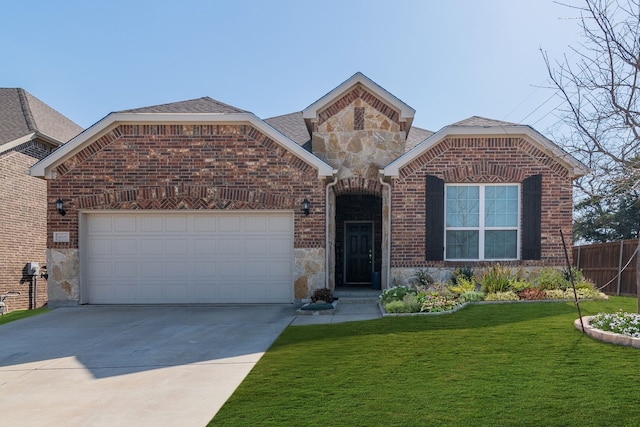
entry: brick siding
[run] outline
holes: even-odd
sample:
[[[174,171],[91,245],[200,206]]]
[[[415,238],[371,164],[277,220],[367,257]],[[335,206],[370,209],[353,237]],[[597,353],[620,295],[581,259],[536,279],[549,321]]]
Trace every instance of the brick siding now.
[[[49,180],[48,248],[78,248],[78,210],[105,209],[148,209],[171,210],[175,209],[246,210],[264,209],[295,211],[294,248],[324,248],[324,182],[318,178],[317,170],[251,126],[241,125],[121,125],[108,132],[56,168],[56,178]],[[51,231],[70,231],[70,243],[53,243]],[[52,203],[59,197],[63,199],[67,216],[58,215]],[[301,212],[301,204],[304,197],[310,201],[311,213],[306,217]]]
[[[425,261],[425,206],[425,181],[427,175],[434,175],[449,183],[520,183],[531,175],[542,174],[542,245],[541,249],[542,259],[538,261],[523,261],[511,263],[524,266],[564,265],[564,255],[559,231],[561,227],[566,236],[570,236],[572,228],[572,180],[568,176],[566,167],[525,139],[516,137],[468,138],[447,138],[401,169],[399,177],[392,184],[392,268],[415,267],[444,267],[471,266],[484,263],[465,262]]]
[[[27,262],[37,262],[42,266],[46,265],[46,218],[47,202],[46,183],[42,180],[28,175],[29,167],[50,153],[51,148],[47,145],[34,140],[0,154],[0,232],[2,236],[0,240],[0,293],[11,291],[21,291],[21,296],[8,298],[5,302],[10,311],[32,308],[33,294],[33,283],[30,277],[25,275],[25,266]],[[37,277],[37,306],[41,308],[47,301],[47,280]]]

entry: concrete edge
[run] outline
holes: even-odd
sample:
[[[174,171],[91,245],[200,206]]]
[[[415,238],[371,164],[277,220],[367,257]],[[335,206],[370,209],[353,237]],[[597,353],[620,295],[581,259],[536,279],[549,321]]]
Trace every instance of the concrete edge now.
[[[582,322],[584,325],[584,333],[594,339],[603,342],[618,345],[627,346],[640,349],[640,338],[632,337],[625,335],[597,329],[591,326],[590,321],[594,316],[582,316]],[[578,331],[582,331],[582,326],[579,318],[574,321],[574,326]]]

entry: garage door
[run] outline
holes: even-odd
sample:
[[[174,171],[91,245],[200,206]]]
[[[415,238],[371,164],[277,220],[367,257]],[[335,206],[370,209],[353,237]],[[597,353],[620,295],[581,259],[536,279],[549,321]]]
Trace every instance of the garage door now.
[[[291,303],[293,296],[293,214],[278,212],[244,213],[219,212],[212,213],[92,213],[83,215],[82,228],[82,242],[83,302],[97,304],[209,303]]]

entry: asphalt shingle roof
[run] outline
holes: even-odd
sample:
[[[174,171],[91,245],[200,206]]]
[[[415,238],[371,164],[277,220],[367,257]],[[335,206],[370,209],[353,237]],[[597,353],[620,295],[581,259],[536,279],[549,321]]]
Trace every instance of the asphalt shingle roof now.
[[[490,119],[478,116],[473,116],[468,118],[450,125],[450,126],[454,126],[485,127],[493,127],[516,126],[521,126],[518,124],[509,122]]]
[[[277,130],[303,147],[311,138],[305,123],[302,112],[294,112],[296,113],[287,114],[265,119],[264,121]]]
[[[120,111],[120,113],[182,113],[186,114],[195,113],[223,114],[244,113],[248,112],[207,97],[202,97],[196,99],[145,107]]]
[[[406,142],[405,151],[408,151],[413,148],[426,139],[431,136],[434,132],[421,128],[412,126],[407,136]]]
[[[23,89],[19,88],[0,88],[0,146],[35,132],[41,133],[62,143],[66,142],[84,130],[78,125]]]

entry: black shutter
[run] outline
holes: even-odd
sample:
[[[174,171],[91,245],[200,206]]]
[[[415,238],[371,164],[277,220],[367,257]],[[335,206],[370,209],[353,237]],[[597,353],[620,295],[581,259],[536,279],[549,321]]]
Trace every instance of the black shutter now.
[[[426,178],[426,260],[444,260],[444,181],[435,176],[427,175]]]
[[[533,175],[523,181],[523,186],[522,191],[523,195],[522,210],[522,260],[537,260],[541,259],[541,205],[542,183],[542,175]]]

